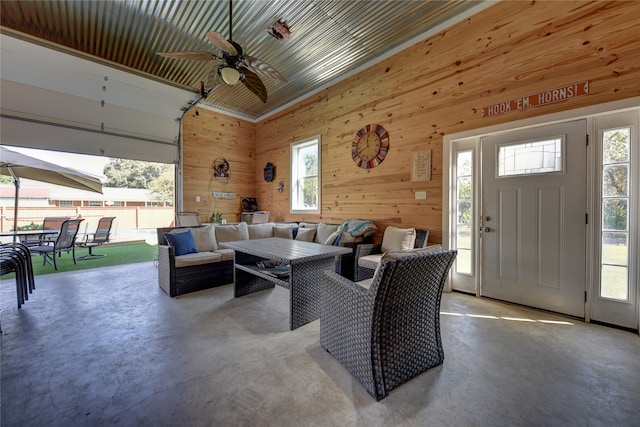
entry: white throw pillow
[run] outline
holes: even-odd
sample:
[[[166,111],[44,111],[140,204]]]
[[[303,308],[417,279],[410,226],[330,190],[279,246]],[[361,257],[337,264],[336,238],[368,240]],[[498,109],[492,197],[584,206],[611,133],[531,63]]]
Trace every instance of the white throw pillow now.
[[[238,224],[228,225],[215,225],[215,231],[216,239],[218,243],[225,242],[243,240],[249,240],[249,236],[247,224],[244,222]]]
[[[415,228],[409,228],[403,229],[392,226],[388,226],[385,230],[382,241],[381,248],[382,253],[393,251],[408,250],[414,247],[416,236]]]
[[[191,228],[191,230],[198,252],[213,251],[218,250],[218,245],[216,239],[214,226],[210,224],[203,227],[197,227]]]
[[[316,237],[315,238],[315,242],[324,244],[330,236],[341,228],[341,225],[321,223],[319,223],[317,227]]]
[[[295,240],[302,241],[310,242],[314,242],[314,238],[316,234],[316,229],[314,228],[298,228],[297,234]]]
[[[327,245],[333,245],[338,236],[342,233],[341,232],[340,230],[337,230],[328,237],[323,243]]]

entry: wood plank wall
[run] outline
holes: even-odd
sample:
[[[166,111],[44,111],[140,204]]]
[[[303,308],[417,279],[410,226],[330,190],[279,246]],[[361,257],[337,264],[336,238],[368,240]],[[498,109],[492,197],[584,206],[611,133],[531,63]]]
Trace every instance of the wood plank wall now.
[[[256,124],[254,123],[213,112],[196,106],[190,109],[183,118],[183,210],[198,212],[200,222],[209,222],[209,218],[213,212],[220,212],[227,221],[232,222],[239,220],[241,197],[255,197],[255,184],[256,180],[255,169],[255,146]],[[227,159],[230,166],[228,180],[215,179],[213,172],[213,162],[219,158]],[[213,192],[237,193],[234,199],[212,197]],[[196,196],[200,196],[200,202],[196,202]]]
[[[640,2],[502,2],[428,39],[255,125],[209,112],[205,116],[224,124],[210,129],[195,125],[193,116],[185,120],[185,208],[196,207],[193,195],[205,193],[209,175],[205,171],[213,157],[223,155],[233,158],[232,170],[237,170],[228,187],[256,195],[261,209],[270,211],[272,221],[295,220],[338,222],[349,218],[370,219],[379,226],[378,241],[387,225],[424,227],[431,231],[430,242],[441,242],[442,207],[442,151],[444,135],[526,118],[640,95],[640,32],[637,22]],[[314,135],[322,137],[322,214],[305,216],[289,214],[289,144]],[[591,82],[588,96],[489,118],[481,118],[482,107],[551,89],[584,80]],[[390,134],[390,150],[384,162],[372,170],[359,169],[351,160],[351,143],[357,130],[372,122],[383,125]],[[413,151],[432,150],[431,182],[411,182],[411,160]],[[274,183],[267,183],[261,178],[267,161],[277,165]],[[426,200],[415,200],[415,191],[426,191]],[[277,182],[285,181],[285,192],[277,193]],[[225,204],[225,213],[235,207]],[[239,199],[234,204],[239,214]]]

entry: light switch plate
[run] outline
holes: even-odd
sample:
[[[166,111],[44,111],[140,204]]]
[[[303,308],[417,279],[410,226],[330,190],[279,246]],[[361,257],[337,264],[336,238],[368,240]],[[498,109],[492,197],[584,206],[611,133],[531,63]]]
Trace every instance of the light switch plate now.
[[[415,194],[415,199],[418,200],[425,200],[426,198],[426,191],[416,191]]]

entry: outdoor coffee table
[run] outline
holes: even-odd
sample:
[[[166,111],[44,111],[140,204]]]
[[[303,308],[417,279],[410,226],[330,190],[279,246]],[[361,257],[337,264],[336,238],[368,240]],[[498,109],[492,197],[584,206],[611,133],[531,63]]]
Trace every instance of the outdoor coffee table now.
[[[236,250],[234,296],[238,297],[272,288],[277,285],[290,290],[290,330],[295,329],[320,317],[320,300],[322,291],[323,271],[335,269],[335,256],[351,253],[351,248],[341,247],[274,237],[261,239],[236,241],[220,243],[221,247]],[[269,269],[264,269],[257,264],[261,260],[269,260],[288,266],[290,270],[288,276],[278,277],[272,274]]]

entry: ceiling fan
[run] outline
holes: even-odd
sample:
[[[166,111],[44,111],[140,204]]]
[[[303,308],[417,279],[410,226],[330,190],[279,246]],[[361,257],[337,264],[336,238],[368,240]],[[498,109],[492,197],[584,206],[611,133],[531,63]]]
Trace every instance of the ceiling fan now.
[[[206,81],[201,81],[199,92],[201,97],[206,98],[212,87],[221,84],[226,84],[232,86],[240,82],[266,104],[267,98],[267,91],[264,84],[258,75],[271,78],[284,82],[288,81],[276,69],[257,58],[244,54],[242,47],[232,39],[232,1],[229,1],[229,39],[225,38],[221,33],[212,31],[206,33],[207,38],[214,46],[220,50],[220,54],[204,51],[155,52],[156,54],[167,58],[207,61],[216,61],[208,75]]]

